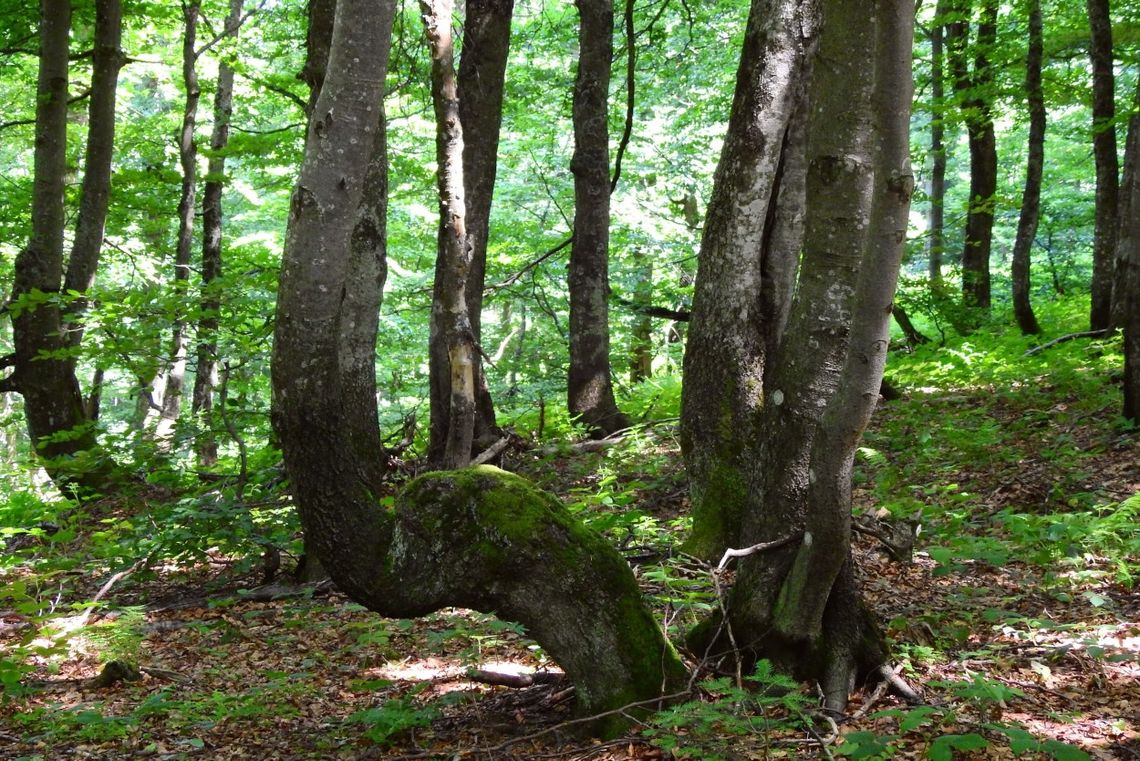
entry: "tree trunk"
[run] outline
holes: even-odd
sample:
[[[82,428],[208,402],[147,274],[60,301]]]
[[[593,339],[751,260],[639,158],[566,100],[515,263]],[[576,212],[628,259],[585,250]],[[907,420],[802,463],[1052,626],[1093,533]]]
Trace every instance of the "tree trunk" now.
[[[436,274],[432,308],[432,329],[429,343],[445,346],[448,378],[446,412],[439,424],[444,429],[442,458],[435,463],[445,469],[460,468],[469,464],[474,439],[476,366],[478,357],[466,292],[471,265],[471,250],[467,235],[464,184],[464,137],[461,119],[451,26],[453,5],[450,0],[421,0],[420,4],[432,58],[432,94],[437,128],[436,151],[440,217]],[[442,415],[433,410],[433,429],[436,418]]]
[[[818,65],[813,73],[804,249],[798,287],[786,331],[761,380],[765,400],[757,413],[761,438],[749,477],[745,513],[737,547],[775,540],[776,545],[743,559],[729,602],[729,624],[745,658],[767,657],[822,685],[829,709],[843,710],[853,679],[874,673],[886,659],[885,643],[856,590],[849,556],[851,471],[854,451],[877,400],[888,343],[890,307],[903,248],[913,182],[908,151],[913,3],[902,0],[879,0],[872,13],[858,0],[826,1]],[[702,648],[724,643],[723,622],[713,619],[695,631],[690,643]],[[864,73],[874,71],[873,84]]]
[[[100,452],[68,350],[79,342],[69,340],[60,304],[49,297],[58,296],[64,283],[64,189],[66,173],[69,34],[72,4],[67,0],[41,0],[39,76],[38,74],[31,234],[28,244],[16,257],[11,307],[14,353],[3,362],[14,370],[0,382],[0,392],[16,391],[22,395],[30,439],[54,481],[63,490],[104,490],[115,482],[114,464]],[[79,223],[69,268],[69,284],[82,293],[90,283],[97,265],[108,201],[110,168],[114,133],[114,96],[121,59],[118,42],[121,28],[119,6],[114,0],[97,3],[96,35],[88,143]]]
[[[210,144],[211,151],[203,195],[202,299],[201,312],[197,328],[197,357],[192,409],[200,428],[197,432],[195,446],[199,466],[207,468],[216,464],[218,452],[212,417],[213,393],[217,378],[219,312],[221,307],[220,297],[215,289],[223,268],[222,237],[223,226],[222,199],[225,183],[225,150],[228,143],[233,96],[234,70],[227,60],[220,62],[214,106],[214,120]],[[225,34],[236,38],[242,15],[243,0],[230,0],[229,14],[225,23]]]
[[[1123,330],[1125,362],[1123,388],[1123,413],[1126,418],[1140,425],[1140,171],[1136,171],[1140,158],[1140,113],[1134,113],[1130,121],[1125,152],[1125,183],[1121,189],[1121,214],[1115,275],[1116,281],[1114,291],[1118,304],[1118,326]],[[1140,104],[1140,82],[1137,86],[1136,102]]]
[[[931,282],[940,282],[945,245],[944,234],[944,208],[946,184],[947,152],[944,142],[945,130],[945,70],[943,41],[947,0],[939,0],[930,34],[931,46],[931,95],[932,103],[930,160],[931,170],[929,187],[928,238],[928,272]]]
[[[1095,223],[1090,316],[1090,330],[1107,329],[1111,321],[1113,267],[1119,221],[1118,200],[1118,164],[1115,119],[1115,95],[1113,42],[1109,0],[1087,0],[1087,10],[1091,33],[1089,50],[1093,77],[1093,147],[1096,169]]]
[[[991,305],[990,261],[992,246],[995,196],[997,187],[997,160],[992,108],[994,97],[994,75],[988,58],[996,42],[998,7],[996,0],[980,0],[981,9],[974,46],[974,58],[972,72],[967,63],[968,31],[970,24],[968,20],[957,20],[947,26],[947,50],[954,79],[954,86],[959,96],[967,127],[971,172],[969,205],[962,258],[963,291],[964,303],[987,311]],[[969,2],[959,1],[958,9],[968,17]]]
[[[156,434],[160,441],[169,439],[180,417],[187,365],[186,306],[188,302],[196,205],[197,181],[196,171],[197,147],[194,135],[200,98],[200,88],[196,68],[198,54],[195,48],[200,9],[200,0],[190,0],[183,4],[184,26],[182,57],[182,71],[185,94],[183,118],[179,134],[178,147],[182,178],[180,199],[177,212],[179,221],[174,262],[174,289],[176,308],[170,343],[170,350],[165,376],[165,384]]]
[[[803,182],[802,131],[794,128],[804,95],[806,74],[819,21],[816,4],[799,0],[754,0],[750,11],[727,134],[717,171],[703,234],[688,341],[685,349],[680,440],[690,480],[694,528],[686,546],[688,552],[708,558],[717,557],[736,540],[759,434],[758,419],[764,404],[760,384],[766,368],[766,353],[779,342],[800,248],[796,226],[803,219],[802,202],[796,190]],[[779,219],[784,236],[773,235]]]
[[[610,357],[608,256],[609,251],[610,197],[608,107],[614,20],[611,0],[578,0],[580,18],[578,67],[573,100],[573,115],[575,146],[571,165],[575,190],[575,212],[568,278],[570,313],[570,361],[568,377],[568,406],[571,416],[579,419],[595,436],[603,437],[629,426],[629,420],[617,407],[612,385]]]
[[[459,120],[463,130],[463,181],[465,192],[467,242],[471,259],[465,292],[469,320],[476,347],[481,344],[481,320],[490,216],[496,173],[504,84],[514,0],[470,0],[466,5],[463,43],[457,82],[459,105]],[[447,439],[451,389],[448,353],[442,326],[435,325],[430,349],[431,421],[428,460],[441,463]],[[494,408],[479,352],[474,357],[475,414],[473,438],[477,450],[498,438]],[[433,309],[433,322],[441,315]],[[434,299],[441,296],[437,288]]]
[[[1123,239],[1126,227],[1132,224],[1134,220],[1130,215],[1132,196],[1137,181],[1135,176],[1140,169],[1140,113],[1140,80],[1138,80],[1133,98],[1133,110],[1128,125],[1122,178],[1119,197],[1119,207],[1123,212],[1119,217],[1118,239]],[[1125,323],[1125,304],[1129,295],[1123,272],[1125,265],[1126,252],[1121,251],[1118,244],[1114,266],[1112,312],[1112,325],[1119,327]]]
[[[629,377],[632,386],[651,377],[654,354],[652,336],[652,318],[647,313],[641,312],[635,314],[633,327],[631,331]],[[633,295],[637,304],[650,304],[653,294],[653,263],[641,248],[636,248],[633,253],[636,282]]]
[[[1042,85],[1043,32],[1040,0],[1029,0],[1029,47],[1027,59],[1026,86],[1030,120],[1026,179],[1018,228],[1012,256],[1012,293],[1014,314],[1024,336],[1041,333],[1030,299],[1030,271],[1031,253],[1040,216],[1040,195],[1044,161],[1044,150],[1046,123],[1046,110]]]
[[[280,283],[273,363],[274,419],[307,540],[341,589],[363,605],[389,616],[418,616],[449,606],[471,607],[520,622],[573,679],[580,712],[593,714],[684,688],[685,670],[642,602],[634,577],[622,558],[603,539],[581,527],[558,502],[518,478],[489,467],[431,474],[411,483],[392,510],[380,506],[346,431],[347,421],[367,406],[375,407],[372,384],[362,383],[343,359],[374,350],[364,335],[341,327],[355,317],[344,308],[346,297],[378,307],[380,295],[377,281],[355,277],[349,245],[365,193],[369,161],[383,146],[382,132],[377,128],[394,9],[392,0],[339,0],[327,77],[314,111],[301,173],[292,200]],[[616,714],[599,728],[615,732],[626,719]]]

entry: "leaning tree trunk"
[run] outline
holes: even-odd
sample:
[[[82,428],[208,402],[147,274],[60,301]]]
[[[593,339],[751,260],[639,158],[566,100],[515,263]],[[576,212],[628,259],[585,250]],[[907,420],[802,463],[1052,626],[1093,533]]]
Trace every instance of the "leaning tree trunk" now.
[[[21,393],[32,444],[56,484],[63,490],[103,490],[114,482],[114,464],[100,452],[68,350],[79,341],[70,342],[59,302],[46,297],[59,294],[64,283],[64,194],[67,160],[68,67],[71,6],[69,0],[41,0],[40,55],[37,95],[31,237],[16,258],[12,294],[13,354],[3,358],[2,365],[13,369],[0,383],[0,391]],[[114,106],[118,72],[122,62],[119,47],[121,16],[116,0],[97,2],[94,64],[85,173],[79,221],[66,282],[81,294],[89,286],[97,265],[107,207],[114,128]]]
[[[212,417],[213,393],[217,378],[219,316],[221,301],[216,289],[223,267],[222,240],[223,220],[222,199],[225,182],[225,150],[228,143],[233,100],[234,70],[229,61],[222,61],[219,66],[207,175],[203,195],[202,299],[200,315],[197,327],[196,368],[191,409],[198,422],[195,445],[199,467],[211,467],[217,462],[218,450]],[[230,0],[229,14],[225,23],[225,34],[236,38],[242,15],[243,0]]]
[[[326,81],[315,106],[301,173],[292,198],[279,291],[273,362],[274,420],[306,538],[340,588],[364,606],[393,617],[419,616],[451,605],[474,608],[520,622],[573,679],[580,710],[587,713],[609,710],[683,689],[686,671],[644,605],[629,566],[604,540],[580,526],[558,502],[520,479],[489,467],[432,474],[413,482],[390,510],[382,506],[353,446],[348,421],[375,405],[373,385],[354,369],[356,357],[374,352],[375,328],[369,339],[349,326],[358,315],[345,301],[379,308],[379,282],[357,276],[351,249],[370,172],[369,159],[383,152],[382,97],[394,8],[394,0],[339,0]],[[602,720],[601,731],[617,730],[625,718],[617,712]],[[376,234],[383,239],[383,217]]]
[[[764,398],[757,428],[762,437],[749,481],[745,514],[737,546],[773,543],[743,560],[727,608],[733,637],[745,658],[767,657],[823,686],[828,707],[842,711],[853,679],[876,672],[887,657],[883,640],[855,587],[850,558],[851,469],[856,446],[877,400],[888,343],[890,307],[902,252],[913,182],[908,151],[913,3],[906,0],[879,0],[871,13],[859,0],[826,1],[818,65],[813,72],[804,251],[798,286],[787,329],[762,379]],[[722,621],[715,619],[695,631],[691,642],[701,647],[726,643]],[[864,72],[875,71],[872,85]]]
[[[466,233],[471,258],[465,294],[471,330],[477,348],[481,341],[481,320],[490,216],[496,173],[505,76],[514,0],[470,0],[466,5],[463,45],[457,81],[460,123],[463,131],[463,182],[465,191]],[[446,445],[450,410],[450,368],[443,327],[437,324],[432,331],[429,372],[431,405],[429,461],[441,462]],[[473,436],[476,448],[486,448],[496,437],[497,428],[493,403],[480,357],[477,351],[474,360],[475,412]],[[438,299],[442,278],[437,277],[437,288],[434,297]],[[433,321],[443,315],[433,309]]]
[[[1090,330],[1109,328],[1112,312],[1113,268],[1119,220],[1118,200],[1119,188],[1117,146],[1115,123],[1115,94],[1113,42],[1109,0],[1087,0],[1087,9],[1091,34],[1089,51],[1092,65],[1093,87],[1093,147],[1096,169],[1095,222],[1090,317]]]
[[[727,135],[719,163],[703,235],[684,368],[681,423],[681,444],[689,477],[693,510],[693,530],[686,550],[711,559],[737,540],[755,452],[752,448],[759,435],[758,416],[764,405],[760,385],[766,366],[766,353],[776,345],[785,321],[801,242],[803,163],[802,129],[797,128],[808,64],[819,19],[815,3],[798,0],[752,0]]]
[[[1018,228],[1012,256],[1012,294],[1014,311],[1019,327],[1024,335],[1041,333],[1030,299],[1030,272],[1031,252],[1040,216],[1040,195],[1044,161],[1044,150],[1046,123],[1046,111],[1042,86],[1043,33],[1040,0],[1029,0],[1029,49],[1027,57],[1026,88],[1030,119],[1026,179]]]
[[[195,49],[197,29],[200,12],[200,0],[190,0],[183,4],[184,26],[182,57],[182,71],[185,96],[182,121],[178,139],[178,148],[182,177],[180,197],[177,213],[179,224],[175,250],[173,280],[176,309],[165,376],[165,383],[156,435],[160,441],[170,438],[181,414],[188,357],[186,306],[188,301],[195,219],[197,184],[197,147],[194,135],[201,92],[196,67],[198,53]]]
[[[568,384],[568,408],[594,435],[605,436],[627,427],[630,421],[617,407],[612,384],[610,357],[608,257],[609,252],[610,198],[608,107],[614,22],[612,0],[579,0],[579,55],[573,102],[575,148],[571,163],[575,190],[575,213],[568,275],[570,339]]]
[[[453,7],[451,0],[421,0],[421,9],[432,58],[431,79],[436,125],[436,154],[440,217],[435,284],[433,294],[430,345],[439,344],[446,350],[447,388],[446,416],[433,408],[433,430],[439,416],[443,435],[442,456],[434,463],[446,469],[463,467],[469,463],[474,439],[477,350],[466,293],[472,257],[467,234],[464,183],[464,137],[459,108],[459,99],[451,28]]]
[[[987,311],[991,305],[991,286],[990,267],[997,182],[996,142],[992,112],[994,96],[994,74],[988,58],[996,42],[998,7],[996,0],[981,0],[981,14],[974,43],[974,58],[972,72],[967,65],[967,42],[969,21],[960,20],[948,25],[947,45],[954,81],[966,122],[970,155],[970,192],[962,259],[962,283],[964,303]],[[968,14],[969,3],[959,1],[959,9]]]

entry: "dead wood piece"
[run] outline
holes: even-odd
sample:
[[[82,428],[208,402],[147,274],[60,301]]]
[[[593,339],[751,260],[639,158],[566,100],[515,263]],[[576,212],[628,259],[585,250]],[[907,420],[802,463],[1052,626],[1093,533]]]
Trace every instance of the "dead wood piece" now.
[[[480,683],[517,688],[524,688],[539,684],[552,684],[561,681],[565,675],[560,672],[537,672],[517,674],[490,671],[479,669],[469,669],[466,674],[467,679]]]
[[[1024,353],[1022,357],[1028,357],[1044,351],[1062,343],[1081,338],[1086,338],[1103,337],[1109,335],[1115,328],[1104,329],[1076,332],[1064,335],[1049,341],[1039,346],[1031,348]]]
[[[924,700],[921,694],[917,691],[905,680],[898,675],[894,669],[886,665],[882,665],[879,670],[880,675],[894,693],[910,705],[919,705],[923,704]]]
[[[774,541],[759,543],[746,548],[740,549],[727,548],[725,552],[717,566],[716,570],[723,570],[731,558],[747,556],[759,552],[768,551],[779,548],[799,539],[802,534],[794,534]]]
[[[90,680],[89,684],[90,688],[99,689],[109,687],[120,681],[137,681],[142,677],[139,668],[127,662],[118,660],[112,660],[105,664],[99,675]]]
[[[139,667],[139,671],[153,677],[182,684],[192,683],[192,679],[182,674],[171,670],[154,667],[147,667]]]

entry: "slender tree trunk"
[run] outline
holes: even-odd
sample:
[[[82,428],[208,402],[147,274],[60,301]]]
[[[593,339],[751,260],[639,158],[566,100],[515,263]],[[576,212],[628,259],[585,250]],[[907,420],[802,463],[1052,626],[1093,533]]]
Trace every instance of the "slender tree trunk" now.
[[[466,5],[463,43],[457,82],[459,103],[459,117],[463,130],[463,181],[465,190],[467,243],[472,254],[465,292],[468,314],[476,347],[481,343],[481,320],[490,216],[496,173],[505,76],[514,0],[469,0]],[[429,460],[440,463],[446,445],[450,407],[450,373],[448,355],[442,325],[433,327],[430,351],[431,418]],[[478,350],[473,366],[476,408],[473,437],[477,448],[486,447],[497,435],[494,407]],[[443,315],[433,310],[433,320]],[[433,298],[441,296],[437,288]],[[437,286],[443,280],[437,276]]]
[[[947,6],[946,0],[938,0],[931,35],[931,94],[932,104],[930,157],[931,167],[929,190],[928,239],[928,267],[929,277],[932,282],[940,281],[945,244],[944,235],[944,208],[946,184],[947,152],[944,142],[945,130],[945,70],[943,41]]]
[[[967,63],[968,20],[958,20],[947,26],[947,44],[955,88],[959,95],[967,126],[971,173],[969,205],[962,258],[963,292],[965,304],[987,310],[991,307],[991,285],[990,270],[997,175],[996,141],[992,113],[994,78],[989,56],[996,42],[998,7],[996,0],[979,0],[980,13],[974,45],[974,56],[972,72]],[[969,0],[959,0],[958,9],[964,13],[970,6]]]
[[[629,376],[631,384],[636,384],[651,377],[653,360],[652,319],[648,314],[639,313],[634,316],[635,323],[631,332]],[[638,248],[633,253],[635,275],[637,279],[634,294],[635,301],[640,304],[649,304],[653,294],[653,269],[652,262],[642,249]]]
[[[1115,324],[1123,330],[1124,350],[1123,416],[1140,425],[1140,168],[1140,109],[1131,117],[1127,134],[1125,157],[1124,183],[1121,187],[1120,223],[1115,274],[1114,298],[1117,302],[1114,308]],[[1135,103],[1140,105],[1140,82],[1138,82]]]
[[[777,345],[785,322],[801,244],[802,196],[805,169],[802,120],[808,65],[820,21],[816,4],[799,0],[754,0],[750,10],[727,135],[717,171],[703,234],[689,334],[685,349],[681,423],[681,443],[690,480],[694,523],[687,550],[702,557],[717,557],[736,541],[760,435],[759,421],[764,402],[760,384],[767,366],[767,353]]]
[[[575,188],[574,234],[568,273],[570,312],[570,364],[568,378],[568,405],[571,415],[577,418],[596,436],[605,436],[629,426],[629,419],[617,408],[611,377],[608,301],[609,297],[608,259],[609,252],[610,198],[608,100],[613,46],[614,14],[611,0],[578,0],[580,18],[578,67],[573,102],[575,146],[571,166]]]
[[[449,372],[446,435],[440,464],[444,469],[460,468],[469,464],[474,437],[476,364],[478,357],[466,292],[471,265],[471,250],[467,235],[464,187],[464,136],[460,113],[451,28],[453,6],[450,0],[421,0],[421,11],[432,55],[432,93],[437,127],[436,150],[440,211],[435,291],[432,309],[433,341],[440,341],[446,347]]]
[[[1118,201],[1119,188],[1117,146],[1115,119],[1115,94],[1113,42],[1109,0],[1086,0],[1091,35],[1090,52],[1093,76],[1093,147],[1096,169],[1096,204],[1090,318],[1090,328],[1094,330],[1107,328],[1111,321],[1113,267],[1119,222]]]
[[[212,418],[213,392],[217,379],[219,311],[221,307],[220,298],[214,289],[223,269],[222,241],[223,221],[222,199],[225,183],[225,150],[228,144],[233,95],[234,70],[227,60],[220,63],[214,105],[214,120],[210,144],[211,151],[203,195],[202,297],[201,312],[197,328],[197,357],[192,407],[199,426],[195,445],[199,466],[210,467],[216,463],[218,451]],[[230,0],[229,14],[226,20],[225,33],[236,38],[242,15],[243,0]]]
[[[41,0],[40,55],[37,95],[31,237],[15,261],[12,301],[20,307],[12,310],[14,354],[3,358],[3,366],[12,367],[12,373],[0,382],[0,391],[22,393],[30,438],[53,480],[62,489],[102,490],[114,484],[114,464],[99,451],[92,423],[87,412],[72,360],[65,351],[78,343],[78,336],[69,341],[60,305],[43,297],[59,294],[65,282],[82,294],[89,286],[96,270],[108,203],[110,166],[114,136],[114,96],[121,59],[119,48],[121,19],[118,2],[106,0],[97,3],[94,64],[86,163],[75,242],[65,281],[64,253],[67,99],[71,3],[67,0]]]
[[[183,4],[184,24],[182,59],[182,74],[186,94],[178,144],[182,179],[180,199],[177,212],[179,224],[176,242],[174,266],[174,291],[177,304],[170,345],[161,412],[156,434],[160,440],[169,439],[181,413],[188,354],[185,307],[188,302],[195,220],[197,185],[196,165],[197,147],[194,135],[201,92],[196,67],[198,54],[195,48],[200,9],[200,0],[190,0]]]
[[[1030,119],[1026,179],[1018,228],[1012,256],[1012,293],[1014,313],[1022,333],[1028,335],[1040,333],[1040,328],[1035,317],[1030,298],[1030,271],[1031,253],[1040,216],[1040,195],[1044,161],[1044,150],[1046,123],[1046,112],[1042,83],[1043,33],[1040,0],[1029,0],[1029,47],[1027,59],[1026,88]]]
[[[309,0],[307,8],[308,23],[306,39],[306,61],[298,77],[310,87],[309,94],[307,116],[311,117],[313,109],[318,98],[326,75],[334,20],[338,0]]]

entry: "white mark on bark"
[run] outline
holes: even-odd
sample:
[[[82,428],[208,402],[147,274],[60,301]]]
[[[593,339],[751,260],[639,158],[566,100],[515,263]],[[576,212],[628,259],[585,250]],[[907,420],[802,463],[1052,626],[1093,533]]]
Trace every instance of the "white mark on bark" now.
[[[783,403],[784,399],[784,394],[781,390],[777,389],[772,392],[771,397],[772,402],[774,406],[779,406]]]

